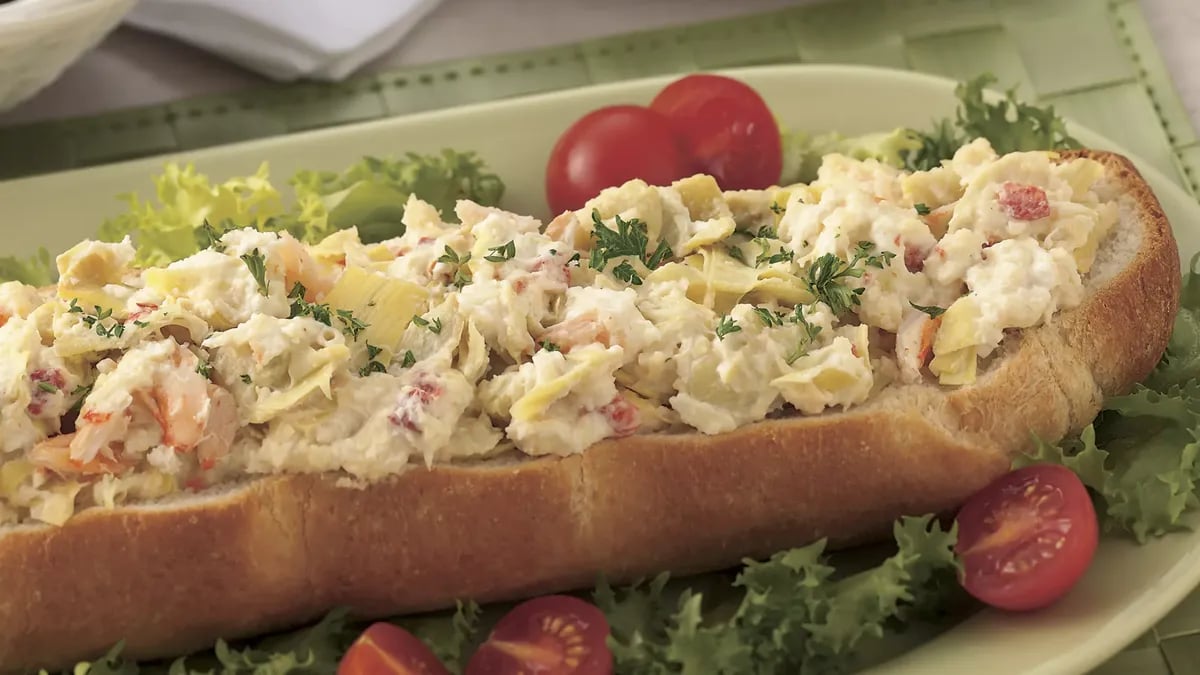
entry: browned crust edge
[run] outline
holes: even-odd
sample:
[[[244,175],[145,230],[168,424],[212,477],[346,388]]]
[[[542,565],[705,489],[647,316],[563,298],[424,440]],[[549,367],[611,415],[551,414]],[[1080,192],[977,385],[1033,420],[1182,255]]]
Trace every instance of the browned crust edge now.
[[[593,585],[599,571],[619,581],[667,570],[683,573],[717,569],[826,536],[843,546],[881,536],[898,515],[948,511],[1008,467],[1012,456],[1028,447],[1031,432],[1054,441],[1082,428],[1095,417],[1103,397],[1125,391],[1151,371],[1165,348],[1179,303],[1180,269],[1174,236],[1158,201],[1128,159],[1108,153],[1081,150],[1063,156],[1090,156],[1104,163],[1137,202],[1143,232],[1141,247],[1132,263],[1078,308],[1013,340],[1006,361],[975,385],[952,392],[894,390],[852,411],[764,422],[724,435],[641,436],[598,444],[580,456],[532,461],[506,467],[420,469],[362,490],[335,487],[328,476],[262,478],[233,493],[183,505],[86,511],[61,528],[20,528],[0,536],[0,671],[63,666],[95,657],[123,638],[133,658],[167,656],[313,620],[335,606],[349,605],[363,618],[443,607],[457,598],[496,600]]]

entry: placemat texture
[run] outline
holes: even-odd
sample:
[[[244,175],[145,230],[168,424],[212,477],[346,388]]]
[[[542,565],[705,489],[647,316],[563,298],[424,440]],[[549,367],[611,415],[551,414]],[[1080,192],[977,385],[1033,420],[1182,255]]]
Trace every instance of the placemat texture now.
[[[1054,104],[1060,111],[1117,140],[1195,193],[1200,169],[1200,140],[1169,78],[1136,0],[842,0],[742,18],[602,39],[553,48],[436,64],[358,77],[342,83],[273,86],[230,95],[203,97],[98,116],[0,128],[0,178],[30,175],[476,102],[622,79],[692,70],[788,62],[873,64],[965,78],[989,69],[1028,100]]]
[[[92,117],[0,128],[0,178],[24,176],[496,99],[624,79],[694,70],[790,62],[867,64],[922,71],[960,79],[991,70],[1004,85],[1015,85],[1024,99],[1054,105],[1059,111],[1116,140],[1163,171],[1194,195],[1200,194],[1200,140],[1169,77],[1136,0],[842,0],[737,19],[613,37],[559,47],[436,64],[359,77],[334,85],[307,84],[276,86],[226,96],[204,97]],[[1198,592],[1122,653],[1095,671],[1095,675],[1200,675],[1200,596]]]

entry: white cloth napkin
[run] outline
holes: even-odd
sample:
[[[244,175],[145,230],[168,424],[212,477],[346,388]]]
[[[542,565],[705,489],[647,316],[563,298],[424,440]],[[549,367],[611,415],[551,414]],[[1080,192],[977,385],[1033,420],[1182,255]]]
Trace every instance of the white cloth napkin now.
[[[204,49],[276,80],[287,81],[303,77],[321,80],[341,80],[397,44],[440,0],[142,0],[126,19],[128,25],[169,36]]]

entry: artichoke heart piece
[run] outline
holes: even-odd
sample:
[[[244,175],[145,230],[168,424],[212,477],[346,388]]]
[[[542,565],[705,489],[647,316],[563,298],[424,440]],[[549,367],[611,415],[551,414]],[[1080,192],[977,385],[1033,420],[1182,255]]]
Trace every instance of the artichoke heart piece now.
[[[281,414],[294,408],[300,404],[311,394],[319,389],[328,400],[332,395],[330,386],[335,368],[349,356],[348,350],[343,346],[336,350],[329,348],[333,359],[313,370],[291,386],[278,391],[273,391],[259,399],[249,412],[249,422],[255,424],[265,423]]]
[[[414,315],[424,313],[428,299],[428,290],[416,284],[352,266],[346,269],[324,300],[333,310],[346,310],[368,325],[360,338],[386,351],[389,356],[393,354],[402,337],[409,322]]]
[[[583,350],[573,353],[569,369],[559,376],[534,386],[524,395],[515,401],[511,409],[511,417],[514,422],[530,422],[538,419],[557,401],[566,396],[581,383],[592,377],[599,371],[612,365],[613,357],[608,351],[601,349]]]
[[[721,218],[732,218],[732,213],[719,186],[712,176],[703,174],[697,174],[692,176],[675,181],[672,186],[679,194],[683,203],[686,207],[692,220],[697,221],[711,220]]]
[[[974,382],[977,369],[977,346],[980,342],[980,333],[978,325],[980,310],[976,302],[967,295],[955,301],[942,316],[940,325],[933,344],[934,357],[929,366],[931,372],[938,376],[940,383],[944,385],[962,385]]]
[[[11,499],[15,496],[20,487],[33,477],[36,467],[30,462],[23,459],[14,459],[0,465],[0,497]]]

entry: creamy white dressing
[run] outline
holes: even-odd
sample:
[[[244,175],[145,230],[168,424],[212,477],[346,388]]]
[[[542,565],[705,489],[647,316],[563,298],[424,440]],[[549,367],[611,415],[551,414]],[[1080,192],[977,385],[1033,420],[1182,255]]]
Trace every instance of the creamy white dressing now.
[[[909,173],[875,162],[828,155],[813,184],[724,193],[702,175],[657,188],[637,180],[605,191],[584,207],[549,222],[461,201],[453,224],[415,196],[406,203],[404,236],[368,246],[349,229],[310,246],[278,233],[243,230],[226,233],[218,246],[163,266],[136,270],[131,243],[84,242],[58,259],[63,278],[56,295],[11,282],[0,287],[0,523],[30,519],[59,524],[81,506],[113,506],[254,474],[337,472],[351,481],[373,481],[422,465],[478,459],[509,447],[530,456],[577,454],[606,439],[665,430],[723,434],[780,412],[809,415],[854,407],[889,383],[965,385],[1010,329],[1036,326],[1083,301],[1083,278],[1119,210],[1095,191],[1104,169],[1090,159],[1059,163],[1043,152],[996,156],[986,141],[975,141],[933,171]],[[58,435],[60,420],[75,405],[88,417],[75,435]],[[597,218],[610,233],[594,232]]]

